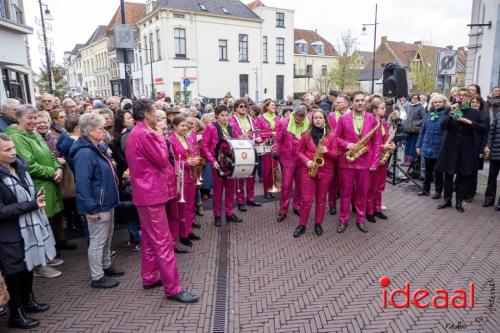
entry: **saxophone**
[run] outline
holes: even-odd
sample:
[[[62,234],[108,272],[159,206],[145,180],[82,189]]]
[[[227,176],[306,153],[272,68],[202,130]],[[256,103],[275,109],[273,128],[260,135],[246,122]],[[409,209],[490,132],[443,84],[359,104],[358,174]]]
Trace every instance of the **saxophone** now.
[[[321,150],[322,146],[323,148],[323,143],[325,136],[324,134],[323,136],[319,141],[316,150],[312,159],[313,165],[309,170],[309,176],[315,178],[320,167],[323,166],[325,162]]]
[[[345,157],[348,162],[353,162],[359,158],[362,155],[368,151],[368,147],[366,145],[368,142],[370,140],[377,130],[381,124],[377,124],[372,130],[363,137],[354,144],[356,144],[356,148],[347,150],[345,153]]]
[[[388,148],[384,148],[382,152],[381,157],[379,161],[379,164],[382,165],[386,164],[388,160],[392,154],[392,150]],[[397,131],[395,128],[392,133],[389,136],[384,145],[387,145],[391,143],[394,138]]]

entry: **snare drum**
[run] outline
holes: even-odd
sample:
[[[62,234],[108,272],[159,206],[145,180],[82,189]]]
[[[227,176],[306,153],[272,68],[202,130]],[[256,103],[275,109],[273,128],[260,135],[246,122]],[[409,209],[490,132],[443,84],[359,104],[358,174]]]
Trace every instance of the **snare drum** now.
[[[255,147],[256,153],[259,157],[260,156],[273,153],[272,152],[272,145],[269,145],[265,143],[261,143],[259,144],[255,144]]]
[[[220,166],[221,172],[225,178],[240,179],[250,177],[254,172],[256,165],[256,155],[253,143],[249,140],[223,139],[217,144],[216,151],[216,157]]]

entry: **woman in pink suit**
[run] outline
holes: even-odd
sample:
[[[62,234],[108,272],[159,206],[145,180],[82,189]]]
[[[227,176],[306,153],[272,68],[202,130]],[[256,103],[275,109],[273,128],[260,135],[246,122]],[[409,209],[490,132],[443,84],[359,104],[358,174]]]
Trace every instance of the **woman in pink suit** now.
[[[382,211],[382,192],[384,191],[387,174],[387,160],[384,164],[380,164],[376,170],[370,172],[371,183],[367,197],[366,218],[369,222],[376,223],[375,216],[376,216],[382,219],[387,219],[387,216]],[[379,129],[377,132],[381,142],[380,149],[380,154],[386,149],[394,151],[395,147],[394,142],[386,143],[390,135],[389,132],[389,126],[383,118],[386,112],[385,103],[381,101],[373,101],[366,110],[375,116],[380,123]]]
[[[302,236],[305,232],[307,223],[311,209],[313,200],[315,201],[314,232],[320,237],[323,233],[322,224],[324,217],[326,206],[326,198],[333,175],[333,162],[337,155],[337,147],[336,138],[329,125],[326,114],[321,110],[313,112],[312,122],[307,131],[302,135],[297,153],[298,157],[302,163],[301,170],[301,206],[299,224],[292,235],[296,238]],[[317,172],[315,176],[311,176],[310,172],[312,168],[316,168],[314,160],[317,152],[324,161],[324,165],[317,167]],[[322,145],[318,149],[320,143]]]
[[[339,157],[339,175],[341,191],[338,233],[345,231],[350,215],[350,208],[354,187],[356,190],[354,193],[354,199],[356,211],[356,224],[359,230],[363,232],[368,232],[365,225],[366,203],[367,195],[370,184],[369,175],[369,171],[374,171],[378,168],[380,156],[380,136],[374,134],[366,144],[368,151],[360,156],[354,161],[351,162],[346,159],[345,154],[348,150],[357,148],[356,144],[360,139],[364,137],[374,128],[378,126],[378,122],[372,114],[365,112],[365,95],[361,92],[353,93],[352,111],[340,117],[336,130],[337,142],[341,149],[341,153]]]
[[[144,288],[147,289],[163,285],[167,297],[178,302],[193,303],[198,301],[199,296],[181,289],[174,251],[175,241],[171,236],[168,226],[166,207],[167,202],[177,198],[176,187],[168,180],[175,179],[174,170],[169,161],[166,143],[161,130],[156,127],[157,122],[156,109],[149,99],[139,99],[133,105],[133,116],[136,123],[135,127],[127,137],[125,152],[129,168],[132,187],[133,204],[137,207],[141,224],[141,273]]]
[[[222,192],[225,191],[225,204],[226,222],[243,222],[242,218],[236,216],[233,212],[233,206],[235,186],[235,179],[226,179],[220,175],[219,164],[214,155],[217,144],[221,139],[227,139],[235,137],[231,127],[228,123],[229,113],[228,108],[224,105],[218,105],[215,110],[216,122],[208,124],[203,134],[202,143],[202,148],[208,162],[212,166],[214,185],[213,201],[214,217],[214,224],[221,227],[222,221],[221,217],[222,199]]]
[[[254,121],[247,112],[248,106],[244,99],[239,99],[234,102],[235,113],[229,117],[229,123],[233,131],[234,136],[241,139],[251,140],[257,142],[261,142],[261,138],[255,136],[255,130]],[[244,179],[239,179],[235,180],[236,184],[236,200],[239,210],[243,212],[247,211],[245,203],[251,206],[260,208],[261,204],[255,201],[255,171],[251,176]],[[247,198],[245,202],[245,190]]]
[[[259,131],[259,136],[264,141],[268,139],[274,140],[277,132],[280,127],[280,119],[276,114],[276,105],[274,101],[269,99],[262,104],[262,114],[258,116],[257,120],[255,125]],[[275,198],[269,191],[273,185],[273,176],[276,172],[278,165],[277,161],[274,161],[271,154],[266,154],[261,157],[262,165],[262,172],[264,196],[267,199]]]
[[[282,184],[280,200],[280,210],[277,218],[277,222],[282,222],[287,216],[288,211],[291,198],[292,188],[294,189],[293,207],[293,211],[296,215],[300,215],[301,187],[302,163],[298,157],[297,150],[301,137],[309,126],[309,121],[306,117],[307,113],[307,108],[303,105],[298,105],[295,109],[291,116],[282,120],[282,123],[276,137],[276,150],[282,169]]]
[[[172,120],[173,131],[169,137],[169,140],[175,160],[176,176],[179,176],[180,168],[182,165],[183,177],[183,195],[185,202],[178,202],[178,208],[180,224],[180,242],[186,246],[192,246],[192,240],[199,240],[202,238],[192,233],[192,227],[195,220],[195,214],[194,216],[195,206],[196,180],[196,175],[193,168],[198,165],[200,161],[198,149],[196,145],[193,141],[193,137],[187,134],[187,120],[182,116],[177,116]]]

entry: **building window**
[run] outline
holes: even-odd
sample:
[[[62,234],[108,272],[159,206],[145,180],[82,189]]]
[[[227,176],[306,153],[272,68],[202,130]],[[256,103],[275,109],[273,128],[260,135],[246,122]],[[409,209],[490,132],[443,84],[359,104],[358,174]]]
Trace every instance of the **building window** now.
[[[242,62],[248,62],[248,35],[244,34],[239,34],[239,61]]]
[[[248,88],[249,78],[248,74],[240,74],[239,78],[240,84],[240,96],[244,96],[249,93],[247,92],[249,91]]]
[[[263,63],[268,63],[268,40],[267,36],[263,36]]]
[[[147,49],[148,47],[148,41],[147,36],[145,36],[143,37],[144,41],[144,47],[142,48]],[[149,51],[146,51],[145,54],[145,64],[149,63]]]
[[[161,50],[161,45],[160,32],[159,30],[160,29],[156,30],[156,34],[157,52],[157,60],[161,60],[162,59]]]
[[[321,71],[321,75],[323,76],[327,76],[328,71],[327,69],[327,65],[322,65]]]
[[[276,63],[282,64],[285,62],[284,55],[284,38],[282,38],[278,37],[277,39],[276,37]]]
[[[222,61],[226,61],[228,60],[227,51],[227,40],[224,40],[220,39],[219,42],[219,60]]]
[[[313,65],[310,64],[306,65],[306,75],[312,77],[312,66]]]
[[[186,34],[185,29],[181,28],[176,28],[174,29],[175,49],[175,57],[178,58],[186,58]]]
[[[313,43],[312,46],[315,51],[318,55],[323,56],[324,54],[324,47],[323,43],[319,42],[315,43]]]
[[[303,54],[307,54],[307,44],[305,43],[299,42],[301,43],[296,43],[296,44],[298,48],[299,53]]]
[[[284,98],[284,75],[277,75],[276,78],[276,99],[279,100],[283,100]]]
[[[276,27],[284,28],[285,26],[285,14],[281,12],[277,12],[276,15]]]

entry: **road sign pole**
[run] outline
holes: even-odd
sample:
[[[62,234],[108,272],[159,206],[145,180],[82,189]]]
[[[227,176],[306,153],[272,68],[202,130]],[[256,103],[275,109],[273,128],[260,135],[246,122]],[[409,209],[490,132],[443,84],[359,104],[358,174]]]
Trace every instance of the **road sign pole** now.
[[[128,51],[129,50],[125,49],[123,50],[124,54],[124,58],[125,78],[125,88],[124,95],[129,98],[131,98],[131,89],[130,74],[127,66],[129,65],[128,56]],[[125,13],[125,5],[124,0],[120,0],[121,12],[121,18],[122,24],[126,24]]]

